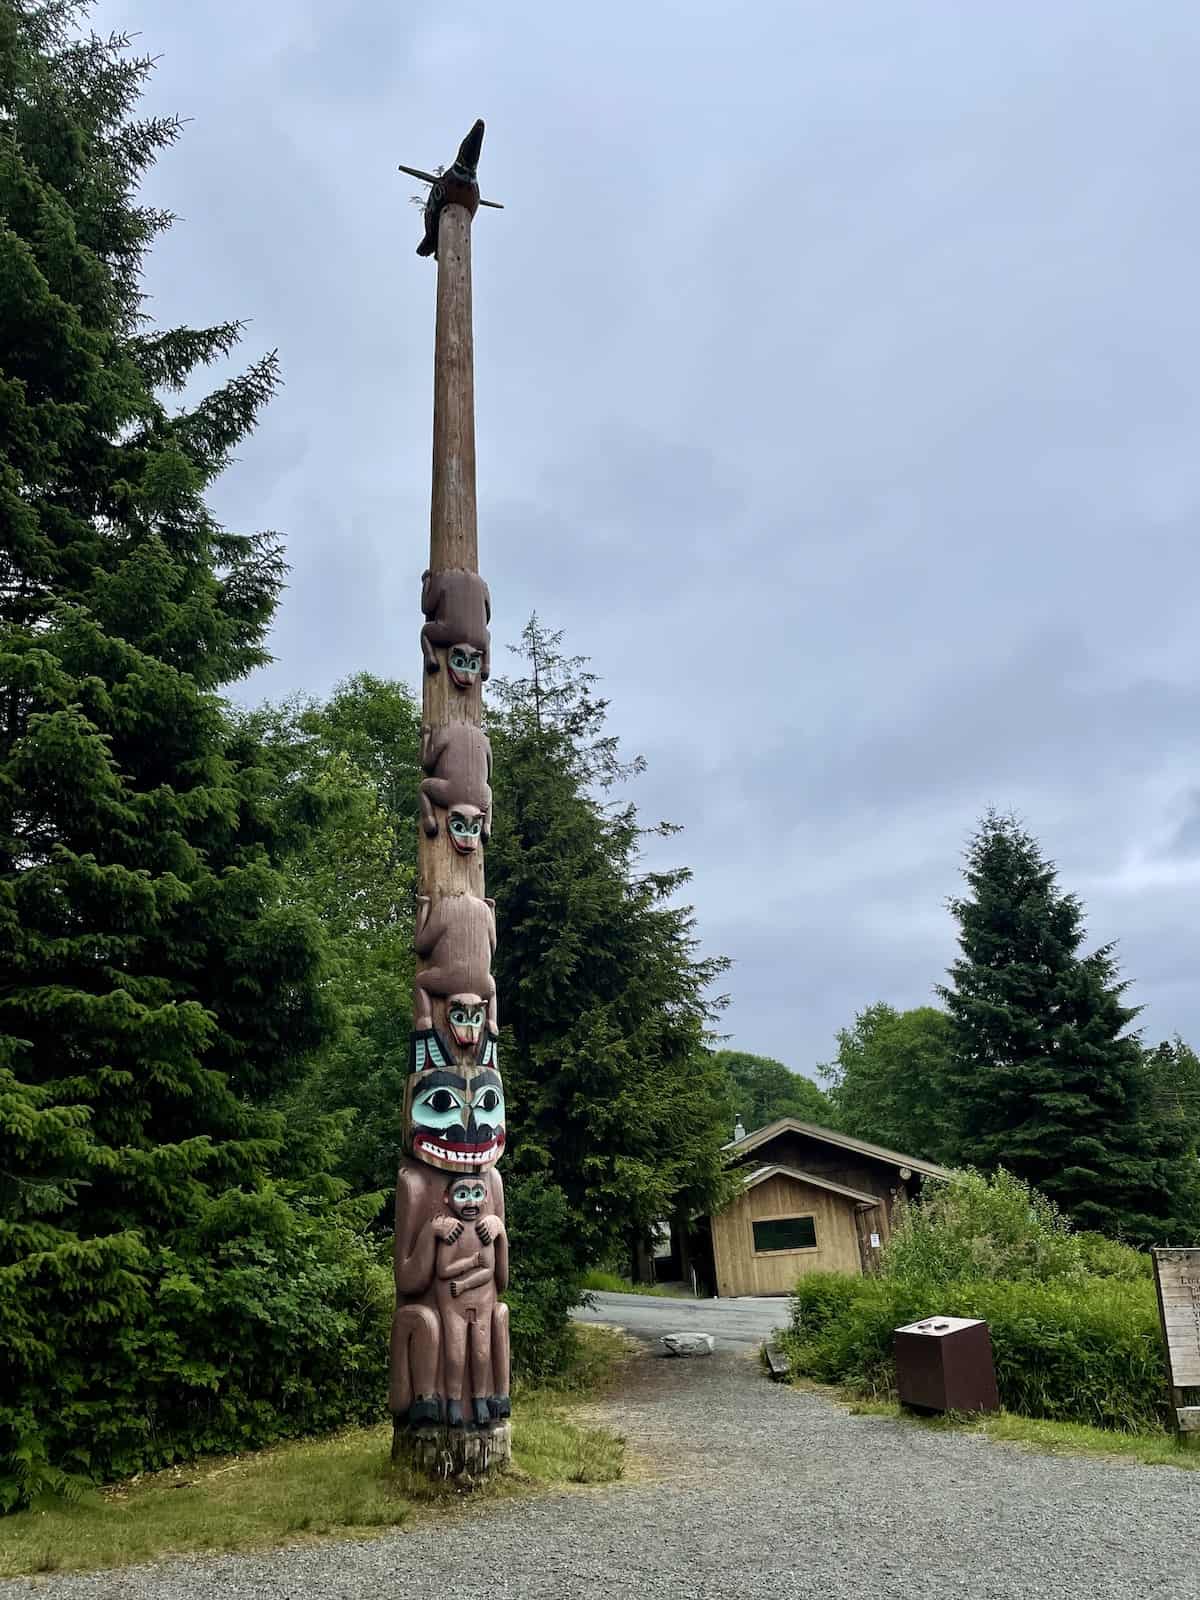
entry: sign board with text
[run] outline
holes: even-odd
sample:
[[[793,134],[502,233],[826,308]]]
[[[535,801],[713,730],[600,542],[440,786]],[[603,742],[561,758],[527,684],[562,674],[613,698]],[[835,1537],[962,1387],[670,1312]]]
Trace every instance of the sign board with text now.
[[[1153,1252],[1155,1276],[1172,1386],[1177,1389],[1200,1387],[1200,1248],[1156,1248]]]

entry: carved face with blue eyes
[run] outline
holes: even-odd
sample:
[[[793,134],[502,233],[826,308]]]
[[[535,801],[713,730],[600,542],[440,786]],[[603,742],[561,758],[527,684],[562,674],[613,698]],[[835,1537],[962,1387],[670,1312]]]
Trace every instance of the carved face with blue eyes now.
[[[479,1217],[488,1195],[487,1184],[481,1177],[472,1179],[461,1179],[453,1183],[446,1191],[446,1201],[458,1217],[467,1222],[472,1221]]]
[[[473,854],[479,848],[483,830],[483,811],[474,806],[460,802],[449,810],[448,831],[451,843],[456,852],[463,855]]]
[[[443,1170],[471,1173],[483,1171],[493,1166],[503,1152],[505,1141],[503,1088],[499,1073],[490,1067],[475,1072],[468,1068],[438,1067],[410,1074],[406,1088],[406,1146],[416,1159]]]
[[[450,997],[447,1002],[447,1019],[452,1036],[460,1047],[467,1049],[478,1046],[485,1024],[487,1008],[482,998],[474,994],[458,994]]]
[[[478,678],[482,667],[482,652],[468,644],[455,644],[448,649],[447,661],[450,678],[459,689],[465,690],[470,688]]]

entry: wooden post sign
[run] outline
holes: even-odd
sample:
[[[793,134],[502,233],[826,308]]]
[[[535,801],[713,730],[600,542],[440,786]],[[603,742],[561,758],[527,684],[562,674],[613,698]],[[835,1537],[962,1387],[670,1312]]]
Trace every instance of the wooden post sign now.
[[[1153,1255],[1155,1279],[1166,1350],[1175,1421],[1180,1434],[1200,1434],[1200,1405],[1185,1405],[1183,1390],[1200,1388],[1200,1248],[1168,1248],[1154,1248]]]

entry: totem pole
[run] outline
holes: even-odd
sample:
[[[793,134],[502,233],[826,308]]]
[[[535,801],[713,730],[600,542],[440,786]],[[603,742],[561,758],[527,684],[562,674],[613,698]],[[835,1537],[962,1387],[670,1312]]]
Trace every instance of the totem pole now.
[[[395,1427],[393,1455],[439,1476],[475,1477],[506,1461],[510,1455],[508,1311],[500,1297],[508,1282],[508,1248],[502,1180],[495,1167],[505,1144],[504,1100],[497,1053],[497,1003],[491,963],[496,937],[494,903],[485,897],[484,852],[491,830],[491,749],[481,725],[481,685],[490,673],[490,595],[477,567],[470,229],[480,198],[475,175],[485,126],[477,120],[449,170],[439,175],[401,167],[430,185],[419,254],[437,259],[433,475],[429,566],[422,583],[423,728],[420,755],[417,952],[410,1059],[404,1104],[404,1149],[397,1180],[394,1260],[396,1301],[391,1347],[390,1405]]]

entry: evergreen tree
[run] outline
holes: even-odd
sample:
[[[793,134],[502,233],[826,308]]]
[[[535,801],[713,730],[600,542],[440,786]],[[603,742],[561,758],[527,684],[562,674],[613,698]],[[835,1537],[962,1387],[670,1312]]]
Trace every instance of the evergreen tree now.
[[[903,1153],[927,1159],[955,1159],[954,1142],[947,1134],[943,1084],[951,1047],[951,1027],[947,1014],[933,1007],[918,1007],[901,1012],[883,1002],[872,1004],[857,1015],[853,1027],[837,1033],[838,1051],[834,1062],[817,1069],[831,1085],[829,1093],[835,1126],[852,1135]]]
[[[260,1104],[288,1084],[329,1029],[315,919],[285,903],[273,864],[283,840],[264,798],[270,782],[255,741],[231,729],[216,691],[265,659],[264,636],[284,570],[277,538],[227,532],[209,514],[203,496],[277,384],[276,360],[268,355],[197,402],[172,411],[163,399],[236,345],[238,325],[151,331],[143,314],[140,280],[145,249],[171,218],[135,203],[137,180],[180,130],[173,120],[136,120],[132,114],[150,62],[130,57],[126,40],[78,36],[79,6],[64,0],[0,0],[0,951],[0,1506],[79,1474],[102,1475],[311,1427],[370,1407],[377,1388],[369,1261],[354,1241],[358,1220],[337,1214],[314,1147],[285,1140],[282,1119]]]
[[[785,1117],[822,1126],[832,1126],[833,1113],[829,1098],[816,1083],[777,1060],[734,1050],[719,1050],[714,1053],[714,1063],[727,1076],[734,1112],[749,1133]]]
[[[526,676],[492,683],[489,729],[495,753],[495,826],[488,852],[488,888],[497,900],[498,932],[496,963],[512,1139],[507,1167],[516,1180],[538,1173],[565,1196],[571,1220],[571,1245],[580,1266],[593,1264],[645,1239],[655,1221],[717,1204],[728,1190],[722,1151],[732,1126],[727,1080],[704,1044],[713,1009],[707,990],[728,963],[698,956],[691,911],[675,899],[691,875],[684,869],[646,871],[639,858],[643,838],[674,833],[670,823],[643,830],[633,804],[607,798],[642,767],[640,761],[622,763],[616,739],[604,730],[606,706],[583,659],[564,656],[560,638],[533,617],[522,633]]]
[[[293,845],[283,867],[285,898],[319,919],[326,941],[325,993],[336,1014],[338,1025],[285,1100],[289,1126],[308,1126],[329,1113],[353,1115],[338,1169],[356,1193],[392,1188],[400,1155],[401,1116],[411,1032],[414,888],[416,879],[418,761],[421,710],[407,686],[361,673],[337,685],[326,701],[298,695],[280,705],[266,705],[246,718],[249,730],[265,741],[273,770],[272,804]]]
[[[988,812],[968,847],[964,874],[971,893],[950,903],[959,924],[960,956],[950,968],[951,984],[940,991],[952,1020],[952,1052],[946,1075],[947,1107],[954,1129],[958,1160],[990,1171],[1002,1166],[1048,1194],[1078,1226],[1147,1242],[1163,1237],[1179,1175],[1149,1104],[1138,1038],[1127,1031],[1138,1011],[1126,1004],[1112,944],[1081,955],[1084,930],[1081,902],[1058,886],[1055,869],[1015,818]]]

